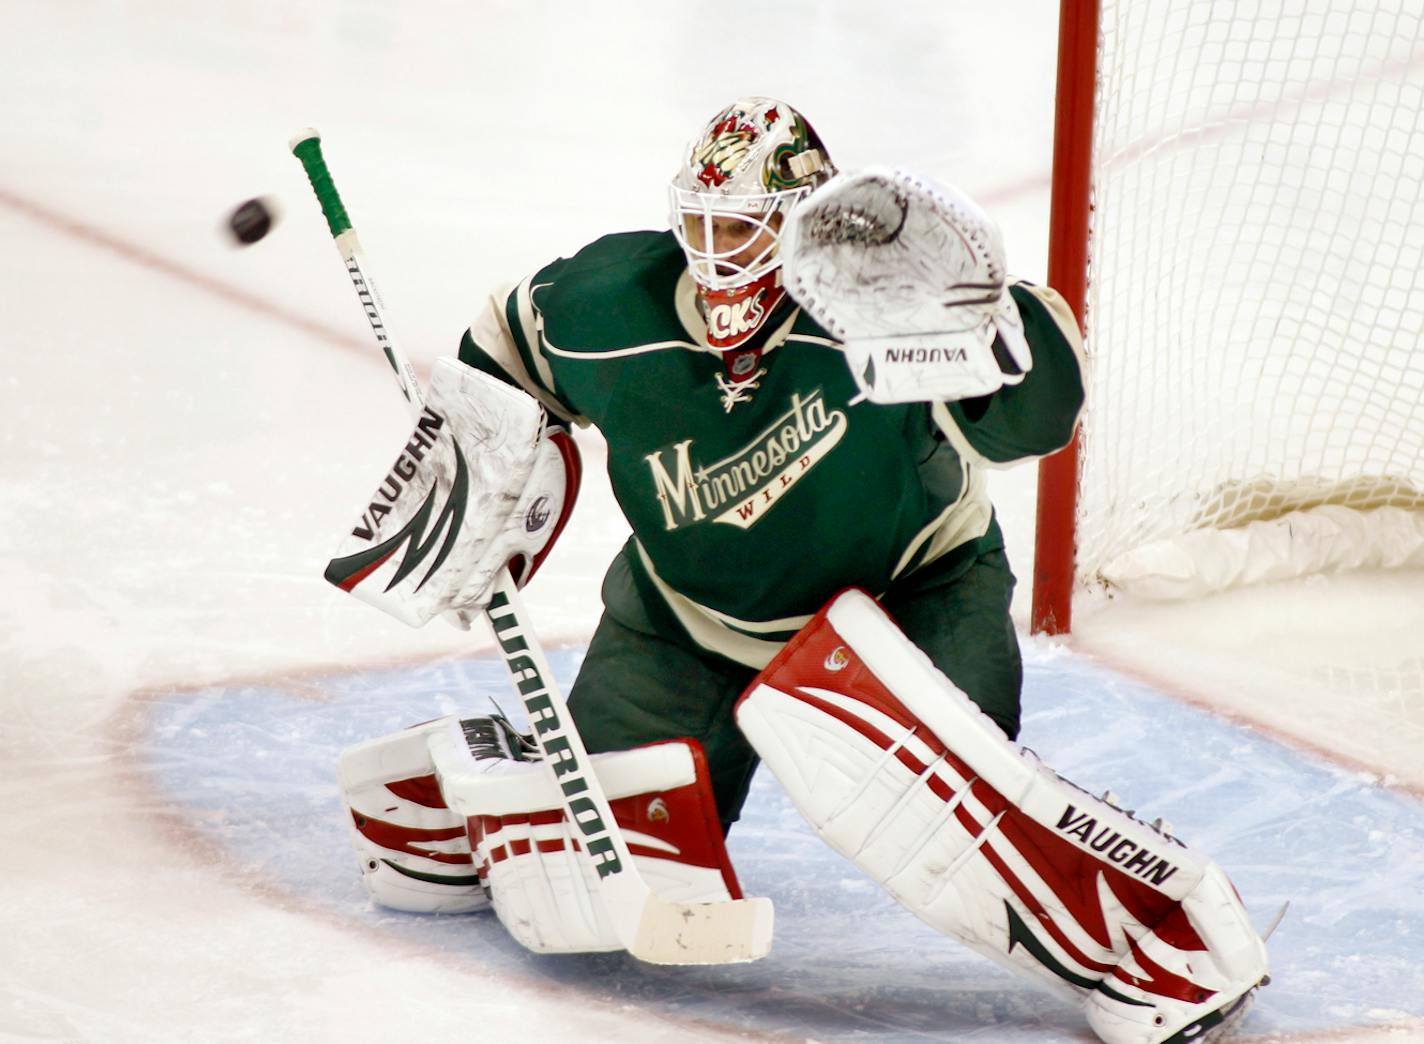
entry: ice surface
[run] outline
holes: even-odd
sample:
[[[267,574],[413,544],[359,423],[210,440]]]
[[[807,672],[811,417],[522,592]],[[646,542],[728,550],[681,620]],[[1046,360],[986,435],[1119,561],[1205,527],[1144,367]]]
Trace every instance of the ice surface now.
[[[523,953],[489,914],[433,918],[376,910],[365,898],[332,781],[332,767],[341,748],[415,722],[511,699],[501,662],[488,656],[391,669],[309,676],[300,692],[279,684],[222,685],[145,700],[135,721],[128,757],[143,784],[171,800],[195,846],[229,872],[351,924],[453,956],[486,961],[504,974],[576,988],[581,997],[629,1003],[644,1011],[711,1029],[780,1032],[829,1041],[947,1039],[1070,1041],[1082,1038],[1077,1011],[952,944],[911,917],[815,837],[768,773],[759,775],[743,819],[731,833],[730,850],[747,893],[769,895],[777,906],[777,941],[772,957],[756,964],[712,969],[656,969],[621,955],[551,958]],[[1293,906],[1274,938],[1273,985],[1260,999],[1250,1025],[1254,1032],[1319,1031],[1388,1007],[1424,1016],[1424,969],[1417,960],[1418,937],[1424,932],[1424,812],[1417,802],[1208,714],[1039,643],[1029,645],[1024,732],[1039,738],[1036,753],[1080,785],[1099,792],[1109,786],[1142,818],[1166,817],[1180,836],[1208,851],[1229,871],[1262,928],[1285,901]],[[582,653],[576,646],[555,656],[555,671],[568,684]]]
[[[362,904],[334,810],[329,771],[335,749],[498,690],[479,655],[489,642],[439,626],[413,632],[328,588],[321,567],[400,443],[407,422],[287,141],[297,128],[316,125],[386,300],[393,330],[421,366],[453,347],[486,289],[608,230],[661,225],[664,183],[686,135],[735,93],[780,93],[807,110],[843,164],[898,162],[959,184],[993,210],[1019,273],[1043,278],[1055,28],[1039,3],[901,4],[873,15],[806,2],[709,10],[702,5],[387,4],[322,0],[200,8],[168,2],[9,4],[0,50],[5,139],[0,174],[0,268],[6,336],[0,411],[0,1039],[130,1041],[510,1038],[675,1041],[760,1038],[1085,1039],[1077,1017],[931,935],[809,841],[765,778],[732,845],[748,889],[776,897],[783,922],[773,958],[751,969],[657,971],[613,957],[540,961],[514,951],[489,924],[380,915]],[[1421,739],[1419,578],[1391,579],[1382,589],[1357,578],[1153,613],[1114,605],[1089,618],[1075,646],[1171,684],[1168,698],[1049,644],[1030,643],[1027,743],[1085,784],[1115,788],[1221,857],[1262,919],[1286,896],[1296,904],[1274,943],[1280,974],[1251,1030],[1340,1041],[1364,1026],[1412,1019],[1390,1041],[1420,1035],[1419,811]],[[602,447],[584,439],[589,474],[578,516],[527,597],[544,639],[574,656],[596,619],[599,572],[625,534],[600,475]],[[1019,574],[1029,576],[1033,474],[1026,468],[991,477]],[[230,208],[257,194],[275,199],[280,220],[264,242],[238,250],[221,228]]]

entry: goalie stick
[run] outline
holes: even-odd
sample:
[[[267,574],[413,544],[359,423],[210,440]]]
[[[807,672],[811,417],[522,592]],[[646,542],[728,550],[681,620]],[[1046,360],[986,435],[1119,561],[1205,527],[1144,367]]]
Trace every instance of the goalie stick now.
[[[597,878],[599,891],[618,936],[629,953],[646,962],[660,964],[716,964],[751,961],[767,955],[771,946],[773,910],[770,900],[762,897],[709,903],[682,903],[665,900],[652,891],[637,869],[541,647],[527,625],[522,598],[507,568],[501,568],[495,579],[491,601],[485,612],[544,758],[564,798],[564,812],[581,833],[581,850]],[[425,400],[410,362],[391,338],[383,316],[384,306],[367,272],[361,247],[323,157],[318,132],[306,128],[293,137],[289,146],[304,168],[374,334],[414,415],[420,416]]]

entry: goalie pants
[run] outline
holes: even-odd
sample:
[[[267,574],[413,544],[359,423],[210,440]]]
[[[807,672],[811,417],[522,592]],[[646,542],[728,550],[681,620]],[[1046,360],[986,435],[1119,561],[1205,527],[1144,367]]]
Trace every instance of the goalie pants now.
[[[604,582],[605,610],[568,699],[571,711],[590,753],[620,750],[660,740],[690,737],[700,741],[708,762],[717,809],[725,830],[739,817],[758,759],[735,723],[732,707],[758,671],[698,648],[678,625],[657,615],[635,583],[626,548],[613,563]],[[894,584],[881,602],[910,639],[1013,740],[1019,728],[1022,669],[1017,637],[1008,611],[1015,581],[1002,547],[982,548],[971,544],[918,570]]]

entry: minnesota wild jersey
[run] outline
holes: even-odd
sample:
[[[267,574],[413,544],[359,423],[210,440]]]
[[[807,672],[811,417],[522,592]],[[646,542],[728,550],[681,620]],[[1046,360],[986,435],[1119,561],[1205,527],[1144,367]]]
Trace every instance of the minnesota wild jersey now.
[[[702,647],[758,669],[839,589],[855,585],[879,595],[894,581],[974,541],[986,551],[1001,542],[979,469],[1056,450],[1068,441],[1083,400],[1076,326],[1056,293],[1022,283],[1013,286],[1035,362],[1023,383],[972,402],[879,405],[860,399],[838,343],[797,308],[773,319],[759,355],[743,359],[755,372],[730,381],[721,352],[710,346],[683,254],[671,233],[635,232],[602,238],[570,258],[557,260],[494,301],[461,342],[461,359],[525,388],[562,421],[596,426],[606,439],[611,487],[634,533],[623,553],[640,592]]]

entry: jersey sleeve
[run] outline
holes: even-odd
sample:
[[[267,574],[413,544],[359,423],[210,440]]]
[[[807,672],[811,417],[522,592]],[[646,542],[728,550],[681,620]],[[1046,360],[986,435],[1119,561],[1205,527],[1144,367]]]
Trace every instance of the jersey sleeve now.
[[[482,310],[461,338],[458,355],[461,361],[522,389],[535,397],[557,421],[585,426],[590,422],[560,393],[552,370],[543,353],[543,318],[534,303],[534,290],[552,284],[564,263],[561,259],[515,285],[501,287],[489,296]]]
[[[1053,453],[1069,444],[1085,401],[1084,356],[1076,319],[1060,295],[1051,289],[1019,281],[1009,288],[1022,316],[1033,359],[1033,366],[1020,384],[1006,386],[988,396],[952,403],[937,403],[931,408],[936,421],[963,455],[1000,466]]]

